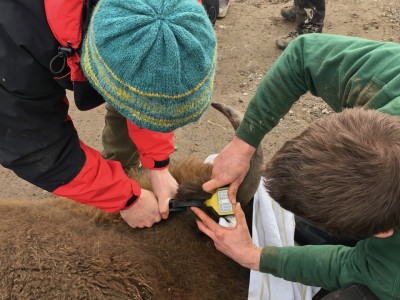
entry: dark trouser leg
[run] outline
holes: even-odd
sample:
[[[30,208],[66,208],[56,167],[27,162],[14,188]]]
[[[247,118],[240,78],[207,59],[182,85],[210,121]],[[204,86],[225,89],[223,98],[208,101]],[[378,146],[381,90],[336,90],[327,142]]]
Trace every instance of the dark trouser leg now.
[[[137,167],[139,164],[139,156],[136,147],[128,135],[128,131],[125,117],[120,114],[111,106],[107,104],[106,106],[105,125],[102,135],[102,139],[103,147],[102,156],[106,159],[115,160],[120,162],[125,169],[133,167]]]
[[[321,32],[324,24],[325,14],[325,0],[295,0],[296,12],[296,24],[297,28],[296,28],[299,33],[304,33]]]
[[[324,22],[325,14],[325,0],[294,0],[295,11],[296,29],[283,36],[279,36],[276,41],[277,46],[281,49],[285,49],[289,44],[293,40],[302,34],[311,33],[318,33],[322,32]],[[290,13],[291,9],[281,11],[282,16],[287,19],[290,17]]]
[[[281,14],[283,18],[289,21],[295,21],[296,17],[296,8],[295,1],[294,1],[292,6],[282,8],[281,10]]]
[[[214,27],[216,21],[219,14],[219,10],[220,4],[219,0],[203,0],[202,3],[202,4],[206,11],[210,20]]]

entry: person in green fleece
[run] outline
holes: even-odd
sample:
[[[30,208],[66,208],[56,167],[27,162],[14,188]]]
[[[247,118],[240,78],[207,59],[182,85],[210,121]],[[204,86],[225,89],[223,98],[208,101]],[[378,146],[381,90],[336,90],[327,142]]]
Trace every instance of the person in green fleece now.
[[[395,116],[400,115],[400,45],[396,43],[387,43],[358,38],[321,34],[308,34],[300,37],[291,43],[268,72],[258,88],[246,111],[244,119],[231,142],[221,151],[214,161],[212,179],[203,185],[203,190],[212,191],[218,187],[229,184],[229,199],[236,204],[236,192],[248,169],[251,156],[264,137],[289,110],[294,103],[307,91],[322,98],[334,111],[340,112],[347,108],[360,107]],[[240,208],[238,206],[239,225],[234,229],[227,230],[218,227],[218,233],[212,234],[218,249],[224,251],[234,245],[233,253],[225,253],[234,258],[242,252],[242,264],[254,263],[246,266],[263,271],[274,272],[286,279],[323,287],[328,290],[335,290],[361,281],[382,299],[398,299],[400,295],[399,269],[400,263],[397,253],[400,248],[400,235],[397,230],[400,222],[393,223],[390,230],[387,226],[382,230],[373,229],[368,236],[377,236],[360,241],[355,248],[340,246],[312,246],[276,249],[267,248],[262,251],[260,266],[260,249],[247,250],[243,253],[230,237],[230,232],[234,238],[237,232],[248,230],[240,226]],[[398,176],[384,179],[393,184],[393,190],[397,188]],[[314,259],[307,269],[299,268],[300,263]],[[319,178],[314,173],[314,184],[317,188],[322,186]],[[366,196],[365,200],[373,209],[377,209],[371,198]],[[203,230],[210,230],[211,222],[204,219]],[[335,229],[333,233],[351,235],[351,232]],[[369,225],[369,215],[364,212],[362,221]],[[349,179],[347,189],[352,189],[352,180]],[[322,199],[327,203],[332,203],[333,199]],[[249,260],[258,256],[258,261]],[[344,168],[354,168],[351,164]],[[359,258],[370,258],[365,261]],[[292,200],[297,204],[296,197]],[[375,186],[374,181],[370,185]]]
[[[328,291],[332,291],[357,284],[366,286],[381,299],[400,299],[400,233],[397,229],[400,224],[400,186],[398,182],[400,175],[400,121],[398,117],[371,110],[360,108],[351,108],[318,120],[297,137],[285,143],[283,147],[276,152],[264,169],[264,185],[270,196],[282,207],[308,220],[326,232],[341,236],[351,236],[361,240],[353,247],[338,245],[317,245],[282,247],[257,247],[252,242],[244,214],[238,203],[235,208],[237,223],[236,228],[227,228],[219,226],[199,208],[192,208],[199,218],[198,228],[214,240],[216,248],[242,265],[253,270],[264,272],[291,281],[313,286],[319,286]]]

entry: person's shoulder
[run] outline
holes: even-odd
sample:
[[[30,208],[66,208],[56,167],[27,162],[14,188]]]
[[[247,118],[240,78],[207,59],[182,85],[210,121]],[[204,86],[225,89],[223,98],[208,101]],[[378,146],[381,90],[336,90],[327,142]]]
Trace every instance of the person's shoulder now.
[[[342,35],[326,33],[310,33],[301,35],[292,42],[301,43],[307,43],[314,46],[314,48],[320,44],[322,45],[333,44],[347,44],[351,45],[362,44],[390,44],[387,42],[378,41],[360,37]],[[397,44],[395,43],[389,43],[392,44]],[[400,48],[400,44],[399,45]]]
[[[399,253],[400,245],[400,231],[396,230],[392,236],[384,238],[372,237],[365,240],[365,248],[370,255],[374,253],[380,256],[385,257],[391,260],[395,265],[396,261],[398,268],[400,272],[400,257]]]

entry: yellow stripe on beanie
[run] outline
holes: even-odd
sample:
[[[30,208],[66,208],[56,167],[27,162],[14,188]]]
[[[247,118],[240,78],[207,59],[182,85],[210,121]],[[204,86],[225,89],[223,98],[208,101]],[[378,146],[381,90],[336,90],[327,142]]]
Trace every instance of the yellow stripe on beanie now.
[[[82,64],[85,74],[90,82],[102,95],[107,102],[116,108],[119,112],[139,126],[155,131],[168,132],[197,120],[207,108],[211,98],[217,58],[215,33],[203,7],[194,0],[162,0],[158,1],[142,0],[101,0],[94,11],[82,50]]]

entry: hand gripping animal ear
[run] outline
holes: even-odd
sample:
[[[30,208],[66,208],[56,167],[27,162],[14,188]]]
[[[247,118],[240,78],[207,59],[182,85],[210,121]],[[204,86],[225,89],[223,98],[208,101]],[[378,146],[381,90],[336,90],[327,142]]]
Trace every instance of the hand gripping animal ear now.
[[[203,162],[199,159],[191,158],[180,162],[171,167],[171,173],[179,184],[178,191],[171,203],[170,208],[179,210],[175,208],[193,206],[208,208],[208,212],[213,212],[215,218],[222,216],[233,214],[233,207],[229,208],[230,203],[227,195],[226,188],[217,190],[214,195],[203,190],[202,185],[211,179],[212,169],[212,164]],[[238,190],[237,197],[237,201],[241,203],[242,207],[247,207],[250,203],[259,185],[261,177],[261,168],[263,161],[263,154],[260,146],[252,157],[249,170]],[[240,113],[228,105],[221,103],[212,103],[211,105],[226,116],[231,123],[235,131],[238,128],[243,117]]]
[[[213,194],[203,190],[202,185],[211,179],[212,169],[213,167],[211,163],[204,163],[204,161],[196,157],[190,157],[176,162],[170,166],[170,172],[179,184],[178,190],[170,205],[170,209],[175,210],[187,210],[188,207],[194,206],[206,208],[205,201],[212,198]],[[263,161],[263,153],[260,146],[252,157],[249,170],[238,190],[236,198],[246,212],[251,210],[251,201],[259,185],[261,177],[261,168]],[[232,125],[234,130],[238,128],[243,117],[242,114],[226,104],[213,102],[211,106],[219,111],[226,116]],[[130,170],[128,176],[135,179],[139,183],[141,187],[148,190],[152,190],[151,184],[148,182],[148,178],[142,174],[140,170]],[[209,208],[215,199],[209,202]],[[222,201],[222,205],[227,203]],[[214,215],[214,219],[219,216]]]
[[[236,226],[236,221],[234,215],[234,208],[228,197],[228,187],[224,187],[216,190],[217,191],[208,198],[198,199],[191,199],[187,200],[171,199],[169,207],[170,207],[170,212],[180,211],[184,211],[189,207],[197,207],[201,208],[206,211],[217,221],[222,225],[226,227]]]

